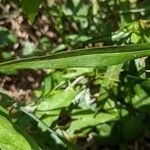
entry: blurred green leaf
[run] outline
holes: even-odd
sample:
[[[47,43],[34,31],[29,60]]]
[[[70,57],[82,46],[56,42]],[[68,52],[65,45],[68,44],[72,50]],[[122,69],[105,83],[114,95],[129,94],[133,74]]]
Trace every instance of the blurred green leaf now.
[[[144,91],[144,89],[138,84],[136,84],[134,88],[134,90],[136,93],[137,94],[133,97],[132,102],[133,107],[135,107],[137,109],[141,110],[143,112],[149,112],[150,106],[150,98],[149,93],[148,95],[146,91]]]
[[[138,44],[141,39],[141,35],[139,35],[136,33],[132,33],[131,36],[131,42],[136,44],[137,42]]]
[[[108,137],[112,135],[111,134],[112,129],[110,125],[106,124],[101,124],[97,126],[97,128],[100,132],[100,134],[99,132],[100,136],[104,137]]]
[[[143,88],[144,89],[149,93],[150,91],[150,79],[148,79],[144,81],[141,83],[141,85]]]
[[[39,6],[41,2],[41,0],[35,0],[31,2],[30,0],[21,0],[21,5],[23,9],[23,11],[27,16],[30,22],[33,23],[36,16],[38,14]]]
[[[7,29],[8,28],[2,27],[0,25],[0,48],[11,45],[17,42],[17,40],[16,36]]]
[[[11,56],[10,52],[4,52],[6,51],[2,52],[2,54],[1,54],[3,59],[5,60],[3,61],[9,60],[13,57]]]

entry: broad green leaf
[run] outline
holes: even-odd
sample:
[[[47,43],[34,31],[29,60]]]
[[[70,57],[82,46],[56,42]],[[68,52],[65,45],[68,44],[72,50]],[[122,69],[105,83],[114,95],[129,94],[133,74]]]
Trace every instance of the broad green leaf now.
[[[48,125],[49,126],[51,125],[53,121],[57,119],[60,113],[61,109],[61,108],[69,106],[72,101],[75,98],[76,92],[71,88],[65,91],[60,91],[52,95],[46,96],[48,97],[43,98],[43,100],[39,105],[37,108],[36,113],[36,114],[38,117],[42,117],[42,121]],[[40,128],[41,126],[44,131],[46,129],[44,128],[39,124]]]
[[[31,148],[29,144],[23,136],[14,129],[12,125],[6,118],[1,115],[0,116],[0,149],[5,150],[31,150]]]
[[[88,67],[107,66],[114,65],[124,63],[127,61],[141,57],[149,56],[150,54],[150,46],[149,42],[144,44],[136,44],[124,46],[117,46],[100,48],[82,49],[74,51],[68,52],[63,52],[55,54],[48,56],[44,56],[28,58],[0,63],[0,70],[5,71],[3,70],[18,69],[25,69],[29,68],[31,69],[50,68],[58,68],[77,67]]]
[[[74,131],[79,130],[83,128],[86,128],[90,126],[95,126],[99,124],[109,122],[107,121],[112,121],[118,119],[118,114],[116,113],[98,113],[98,114],[94,116],[92,112],[87,111],[83,112],[84,111],[78,111],[80,112],[76,112],[72,114],[72,117],[73,121],[72,121],[69,129]]]
[[[23,11],[27,16],[31,23],[33,23],[33,22],[35,18],[38,13],[38,11],[41,0],[32,0],[34,1],[26,0],[21,0],[21,5],[23,9]]]
[[[44,111],[47,110],[60,109],[60,108],[68,106],[74,98],[76,94],[76,92],[72,89],[70,88],[69,90],[57,92],[56,94],[49,96],[44,98],[43,100],[39,105],[37,109],[40,110]]]

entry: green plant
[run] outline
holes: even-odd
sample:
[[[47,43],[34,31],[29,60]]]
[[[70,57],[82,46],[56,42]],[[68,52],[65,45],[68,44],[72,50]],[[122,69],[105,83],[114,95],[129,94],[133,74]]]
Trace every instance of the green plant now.
[[[16,102],[15,99],[10,97],[4,89],[1,89],[0,129],[0,148],[3,150],[17,149],[22,150],[37,149],[64,149],[68,148],[73,149],[85,149],[89,147],[96,150],[100,146],[92,143],[88,144],[83,144],[88,134],[96,144],[97,140],[102,144],[109,144],[116,145],[120,148],[128,148],[128,141],[132,141],[139,137],[142,133],[150,133],[149,124],[149,115],[150,100],[149,93],[150,89],[149,84],[149,66],[150,46],[149,39],[150,35],[149,30],[149,20],[146,21],[149,9],[146,6],[147,0],[138,6],[138,2],[131,2],[127,0],[113,1],[92,1],[70,0],[66,0],[61,6],[58,1],[43,1],[37,0],[29,5],[30,1],[22,0],[16,2],[21,4],[22,12],[28,17],[28,21],[31,27],[39,11],[43,12],[47,15],[51,16],[51,19],[54,25],[54,29],[59,35],[60,40],[57,41],[58,46],[54,45],[51,40],[48,44],[49,38],[41,37],[38,47],[34,49],[33,43],[28,42],[30,50],[26,51],[27,46],[24,47],[22,54],[16,52],[17,55],[22,57],[27,56],[27,58],[13,59],[9,52],[3,52],[0,64],[0,70],[1,74],[14,74],[16,77],[20,69],[50,69],[43,78],[41,88],[34,90],[34,96],[29,102],[28,100],[23,103]],[[17,42],[17,38],[3,27],[0,33],[3,35],[0,41],[0,47],[4,48]],[[108,19],[118,14],[118,18]],[[40,46],[42,52],[37,53]],[[82,48],[88,45],[91,48]],[[9,36],[3,34],[5,31]],[[138,19],[143,16],[143,20]],[[67,31],[72,32],[67,35]],[[51,51],[46,49],[51,47]],[[110,26],[111,20],[113,22]]]

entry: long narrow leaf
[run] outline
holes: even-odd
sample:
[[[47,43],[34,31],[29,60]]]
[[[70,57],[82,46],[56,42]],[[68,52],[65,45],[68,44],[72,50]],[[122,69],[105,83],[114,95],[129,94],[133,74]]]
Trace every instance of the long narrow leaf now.
[[[25,69],[29,68],[33,69],[48,68],[58,68],[77,67],[88,67],[107,66],[114,65],[123,63],[127,61],[141,57],[150,56],[150,46],[149,42],[144,44],[121,46],[117,46],[100,48],[82,49],[69,52],[63,52],[47,56],[34,57],[17,60],[10,61],[2,63],[0,63],[0,71],[4,71],[12,69]]]

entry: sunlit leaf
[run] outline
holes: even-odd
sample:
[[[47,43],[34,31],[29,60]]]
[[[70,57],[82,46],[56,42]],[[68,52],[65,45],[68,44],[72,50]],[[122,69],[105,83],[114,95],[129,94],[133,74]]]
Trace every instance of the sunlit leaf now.
[[[86,128],[92,126],[96,126],[96,125],[110,121],[116,120],[118,117],[117,113],[110,113],[112,114],[106,113],[98,113],[98,114],[94,116],[94,114],[92,112],[88,111],[78,111],[74,113],[73,112],[72,117],[73,121],[72,121],[69,129],[72,130],[76,131],[77,130],[81,130],[79,129]]]
[[[6,118],[1,115],[0,116],[0,148],[3,150],[17,150],[15,149],[20,150],[31,150],[31,148],[29,144],[23,136],[14,129],[12,125]]]

